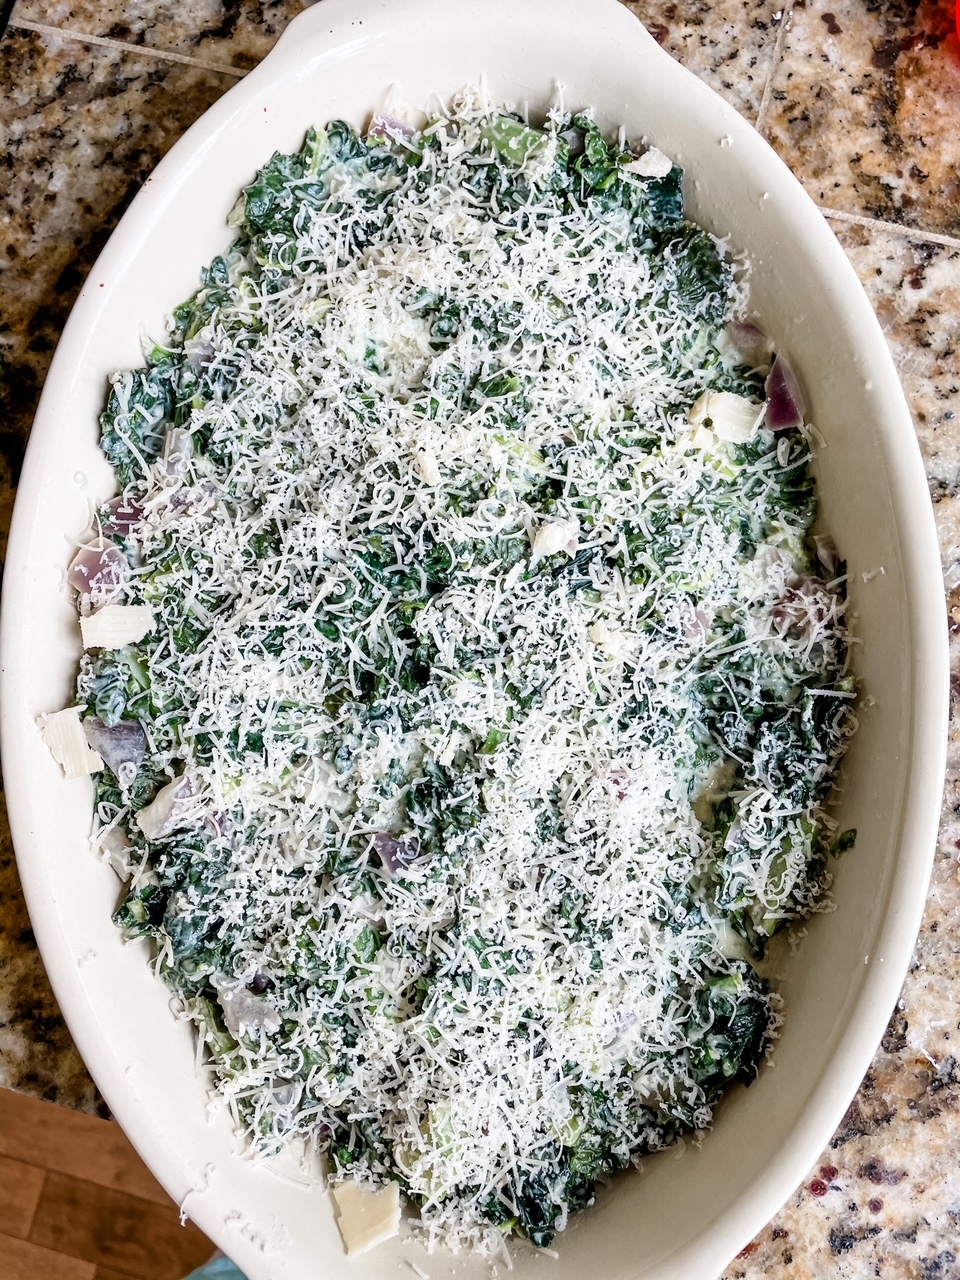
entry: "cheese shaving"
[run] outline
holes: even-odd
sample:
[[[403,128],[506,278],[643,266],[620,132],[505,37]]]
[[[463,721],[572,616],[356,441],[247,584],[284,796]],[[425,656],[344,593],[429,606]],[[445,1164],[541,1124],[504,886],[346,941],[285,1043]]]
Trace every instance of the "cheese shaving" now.
[[[83,648],[106,648],[117,649],[143,639],[150,630],[153,622],[151,608],[141,605],[105,605],[91,614],[79,617]]]
[[[44,742],[54,759],[62,768],[66,777],[70,779],[91,774],[103,768],[103,762],[100,756],[88,746],[80,720],[80,707],[71,707],[39,717],[38,722]]]

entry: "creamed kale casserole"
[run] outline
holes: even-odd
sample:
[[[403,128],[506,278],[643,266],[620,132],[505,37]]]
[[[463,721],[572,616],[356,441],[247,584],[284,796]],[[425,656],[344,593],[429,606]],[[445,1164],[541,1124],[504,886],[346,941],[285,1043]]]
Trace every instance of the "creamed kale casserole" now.
[[[684,218],[679,170],[660,153],[608,140],[587,115],[553,114],[542,131],[467,97],[420,130],[377,116],[365,138],[340,121],[311,131],[298,154],[273,156],[236,205],[232,248],[213,262],[145,367],[115,375],[101,441],[122,488],[73,566],[87,645],[74,712],[96,757],[99,840],[131,881],[117,920],[128,935],[154,938],[157,967],[197,1026],[220,1093],[258,1150],[304,1135],[328,1153],[333,1181],[397,1182],[433,1239],[492,1251],[512,1229],[546,1246],[605,1175],[707,1123],[723,1091],[754,1076],[777,1021],[775,999],[755,968],[771,935],[823,902],[829,856],[852,842],[821,810],[852,725],[841,567],[828,540],[809,536],[816,505],[806,436],[789,367],[746,317],[746,289],[716,239]]]

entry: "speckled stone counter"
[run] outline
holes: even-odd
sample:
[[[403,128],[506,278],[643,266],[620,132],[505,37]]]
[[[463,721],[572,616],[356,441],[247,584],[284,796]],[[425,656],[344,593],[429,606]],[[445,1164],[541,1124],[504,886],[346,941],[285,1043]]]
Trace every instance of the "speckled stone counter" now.
[[[666,49],[710,84],[760,129],[800,179],[838,236],[880,317],[911,402],[938,522],[951,629],[960,659],[960,309],[960,53],[948,6],[925,0],[637,0],[629,5]],[[20,460],[52,349],[84,275],[140,182],[186,127],[265,53],[302,4],[287,0],[18,0],[0,50],[0,514],[6,530]],[[960,818],[960,730],[953,721],[940,842],[925,922],[900,1002],[862,1087],[829,1146],[776,1218],[728,1269],[725,1280],[881,1277],[885,1280],[960,1280]],[[34,944],[4,827],[0,852],[0,1082],[87,1111],[101,1105],[60,1017]]]

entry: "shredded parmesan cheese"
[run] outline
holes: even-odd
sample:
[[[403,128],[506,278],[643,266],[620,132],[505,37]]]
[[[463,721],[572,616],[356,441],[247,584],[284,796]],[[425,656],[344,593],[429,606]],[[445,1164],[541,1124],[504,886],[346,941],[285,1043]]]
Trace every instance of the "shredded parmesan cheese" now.
[[[230,215],[241,239],[213,265],[148,368],[116,375],[102,440],[125,491],[100,522],[127,559],[111,588],[153,621],[136,643],[84,658],[78,693],[108,735],[138,720],[148,739],[146,761],[100,781],[98,820],[128,833],[123,865],[139,868],[117,918],[129,934],[156,938],[159,968],[198,1027],[233,1117],[263,1151],[305,1134],[329,1154],[347,1248],[359,1252],[396,1227],[400,1187],[429,1239],[499,1253],[513,1228],[545,1247],[602,1177],[706,1124],[723,1089],[754,1074],[775,1026],[775,998],[754,968],[770,935],[822,902],[833,825],[820,808],[850,727],[842,596],[823,580],[805,541],[813,506],[804,435],[762,428],[762,371],[740,366],[723,331],[745,308],[744,287],[715,240],[683,220],[678,172],[664,155],[607,143],[588,117],[553,115],[542,132],[470,96],[420,130],[378,117],[365,140],[337,121],[311,134],[298,156],[274,158]]]

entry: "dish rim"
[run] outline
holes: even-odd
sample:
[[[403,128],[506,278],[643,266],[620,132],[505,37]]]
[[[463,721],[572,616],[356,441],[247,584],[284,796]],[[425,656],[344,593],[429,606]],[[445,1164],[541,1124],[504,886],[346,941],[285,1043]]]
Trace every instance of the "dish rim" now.
[[[1,641],[5,694],[0,728],[7,774],[11,826],[25,895],[49,977],[75,1042],[112,1108],[142,1148],[156,1142],[140,1122],[138,1097],[116,1078],[112,1058],[94,1023],[84,1019],[84,990],[73,955],[64,952],[56,916],[46,910],[51,895],[43,855],[32,836],[32,811],[37,802],[18,760],[18,740],[27,729],[20,711],[30,683],[29,658],[13,621],[30,588],[29,558],[31,522],[47,466],[43,455],[61,397],[70,388],[73,354],[83,348],[82,330],[94,322],[102,306],[95,287],[98,276],[114,272],[137,254],[137,237],[163,209],[180,180],[216,141],[219,130],[284,68],[349,38],[357,22],[396,21],[400,11],[413,23],[458,5],[464,12],[474,7],[466,0],[325,0],[297,17],[258,68],[232,88],[187,131],[155,169],[121,221],[90,274],[67,323],[45,385],[28,448],[10,538]],[[945,616],[939,572],[933,580],[931,552],[937,553],[936,534],[909,412],[875,318],[861,291],[849,307],[871,337],[871,372],[880,379],[902,421],[896,445],[904,463],[903,473],[889,477],[895,491],[917,497],[921,481],[926,508],[907,517],[908,501],[898,508],[904,570],[920,617],[944,619],[937,636],[932,625],[912,628],[916,659],[913,679],[914,737],[909,750],[911,781],[901,814],[900,855],[887,918],[876,929],[887,964],[871,974],[870,1001],[865,988],[834,1069],[844,1084],[832,1086],[830,1102],[819,1098],[805,1136],[775,1180],[777,1189],[758,1191],[748,1221],[731,1222],[723,1233],[731,1255],[757,1231],[800,1181],[849,1100],[871,1059],[900,988],[920,922],[933,855],[945,759],[948,667]],[[613,29],[613,10],[629,15],[615,0],[527,0],[526,7],[574,21],[595,20],[602,6]],[[706,87],[670,59],[644,31],[648,57],[664,77],[692,92]],[[842,261],[844,279],[853,271],[826,225],[818,248]],[[750,127],[725,104],[717,113],[738,133]],[[159,1175],[178,1197],[181,1184],[167,1161]],[[817,211],[797,185],[801,211]],[[496,0],[489,12],[509,13],[507,0]],[[206,1229],[223,1243],[223,1233],[212,1220]],[[824,1134],[824,1114],[835,1117]],[[643,27],[629,14],[638,36]]]

